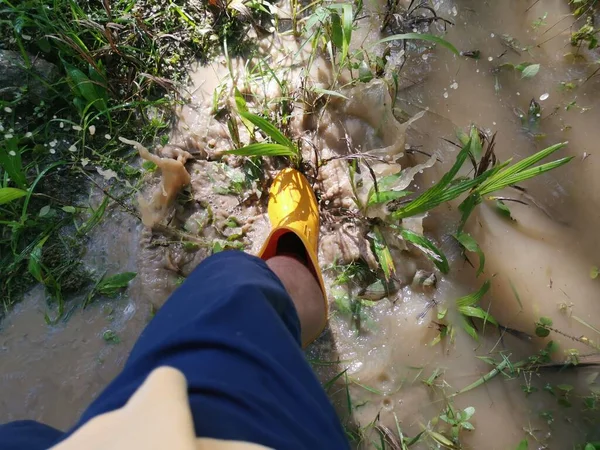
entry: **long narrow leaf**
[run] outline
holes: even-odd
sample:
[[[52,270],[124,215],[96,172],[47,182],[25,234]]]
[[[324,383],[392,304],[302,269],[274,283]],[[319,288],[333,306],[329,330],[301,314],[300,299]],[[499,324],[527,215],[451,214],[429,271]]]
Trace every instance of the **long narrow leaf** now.
[[[470,319],[464,316],[461,316],[462,326],[465,331],[476,341],[480,340],[479,339],[477,332],[477,331],[472,324]]]
[[[375,254],[379,262],[384,274],[386,281],[395,273],[395,266],[389,249],[383,236],[381,232],[376,225],[373,229],[373,245]]]
[[[498,172],[479,187],[477,191],[489,193],[502,188],[504,179],[514,179],[512,176],[524,171],[543,159],[560,149],[566,146],[566,142],[562,143],[559,143],[540,151]]]
[[[21,153],[18,147],[18,139],[14,137],[9,139],[5,140],[5,145],[0,147],[0,166],[6,173],[11,180],[20,188],[24,189],[27,187],[26,179],[21,160]]]
[[[496,376],[504,370],[508,366],[509,362],[508,358],[506,358],[496,366],[496,367],[486,374],[474,382],[452,395],[452,397],[469,391],[478,387],[482,385]]]
[[[239,113],[241,117],[251,122],[272,139],[277,143],[283,146],[287,147],[291,150],[295,147],[291,140],[282,134],[272,123],[265,119],[257,115],[244,111],[240,111]]]
[[[460,298],[456,301],[457,307],[468,306],[472,306],[478,303],[479,301],[487,292],[489,289],[490,283],[488,279],[481,287],[477,292],[468,295]]]
[[[430,240],[425,237],[406,229],[401,229],[401,236],[406,240],[410,242],[422,251],[435,265],[442,273],[447,274],[449,271],[449,266],[448,261],[444,253],[435,246]]]
[[[461,314],[465,316],[478,318],[491,323],[497,326],[499,325],[495,318],[488,313],[480,307],[476,306],[462,306],[457,309]]]
[[[387,203],[391,201],[396,200],[411,194],[413,192],[407,191],[380,191],[378,192],[373,192],[370,196],[368,200],[368,206],[372,206],[380,204]]]
[[[571,161],[574,157],[566,157],[558,160],[547,163],[521,171],[521,172],[514,174],[505,178],[500,178],[501,172],[498,176],[498,180],[488,187],[480,191],[482,195],[485,195],[505,188],[505,187],[513,185],[542,174],[559,167]]]
[[[323,95],[327,95],[340,98],[347,100],[348,100],[348,97],[336,91],[329,90],[320,88],[321,87],[312,87],[311,90],[316,93],[319,94]]]
[[[295,156],[296,154],[288,147],[283,145],[272,143],[257,143],[253,144],[250,144],[242,148],[226,151],[225,154],[232,154],[242,156]]]
[[[485,264],[485,255],[479,246],[477,242],[470,234],[464,232],[460,232],[454,236],[457,241],[468,251],[473,252],[477,254],[479,258],[479,266],[477,270],[476,276],[478,276],[483,272]]]
[[[23,197],[27,195],[27,191],[17,188],[7,187],[5,188],[0,188],[0,205],[8,203],[19,198]]]
[[[393,216],[395,219],[407,217],[427,211],[447,200],[438,201],[446,188],[449,185],[465,162],[470,152],[471,141],[469,141],[461,150],[457,156],[454,164],[448,172],[442,177],[438,183],[405,206],[394,213]],[[456,196],[463,192],[471,187],[460,191]]]
[[[376,44],[388,42],[396,40],[423,40],[435,43],[440,45],[446,48],[454,53],[455,55],[460,56],[460,52],[449,42],[444,39],[434,35],[422,33],[407,33],[403,34],[399,34],[390,36],[380,40]]]

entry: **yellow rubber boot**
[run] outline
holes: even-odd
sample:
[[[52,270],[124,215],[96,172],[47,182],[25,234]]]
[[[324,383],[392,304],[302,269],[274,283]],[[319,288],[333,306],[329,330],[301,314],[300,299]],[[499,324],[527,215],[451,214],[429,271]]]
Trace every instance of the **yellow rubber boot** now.
[[[276,255],[278,242],[281,237],[290,232],[295,234],[302,242],[306,251],[307,259],[307,266],[317,280],[323,295],[325,306],[326,317],[328,317],[328,304],[326,291],[318,261],[319,215],[317,200],[311,186],[303,174],[294,169],[288,168],[278,173],[273,182],[269,191],[268,214],[272,229],[258,256],[265,261]]]

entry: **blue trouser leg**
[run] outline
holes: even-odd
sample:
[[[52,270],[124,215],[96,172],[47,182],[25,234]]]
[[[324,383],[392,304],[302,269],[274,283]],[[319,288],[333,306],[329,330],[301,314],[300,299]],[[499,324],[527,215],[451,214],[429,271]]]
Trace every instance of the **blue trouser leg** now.
[[[94,416],[123,406],[152,370],[163,365],[175,367],[184,373],[187,379],[190,402],[197,436],[253,442],[277,449],[348,448],[344,433],[334,410],[305,358],[300,346],[300,326],[292,301],[278,278],[260,259],[238,252],[223,252],[205,260],[165,304],[140,336],[122,372],[87,410],[70,433]],[[0,427],[0,444],[3,437]]]

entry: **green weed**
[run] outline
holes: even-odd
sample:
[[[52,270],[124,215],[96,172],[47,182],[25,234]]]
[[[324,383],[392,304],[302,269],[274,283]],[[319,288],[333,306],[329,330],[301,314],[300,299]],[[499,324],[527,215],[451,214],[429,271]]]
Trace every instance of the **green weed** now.
[[[67,279],[64,275],[64,262],[56,261],[50,264],[37,257],[59,232],[86,237],[101,220],[109,202],[108,196],[97,206],[80,195],[88,190],[89,170],[105,175],[106,181],[102,190],[125,203],[135,190],[141,171],[131,164],[137,154],[116,139],[122,134],[141,142],[166,144],[173,107],[180,102],[179,87],[186,81],[189,64],[198,59],[205,61],[220,53],[220,44],[227,42],[230,53],[239,55],[253,46],[242,37],[254,19],[258,23],[270,21],[270,15],[261,0],[250,2],[242,8],[224,8],[204,2],[192,4],[172,0],[164,4],[154,0],[102,2],[81,2],[73,0],[0,0],[0,38],[3,48],[14,50],[22,62],[24,74],[23,83],[12,98],[0,100],[0,276],[3,282],[0,288],[4,313],[17,301],[34,280],[45,284],[51,303],[58,305],[58,316],[63,314]],[[52,64],[54,76],[47,79],[39,75],[36,61],[40,58]],[[114,181],[129,181],[130,188]]]

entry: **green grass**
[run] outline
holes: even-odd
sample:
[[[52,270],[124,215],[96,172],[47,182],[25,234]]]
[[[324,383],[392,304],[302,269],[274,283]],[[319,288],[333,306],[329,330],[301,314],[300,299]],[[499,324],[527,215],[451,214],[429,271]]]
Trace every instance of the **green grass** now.
[[[181,101],[180,91],[187,78],[188,67],[196,60],[207,61],[220,53],[225,41],[232,56],[250,50],[253,46],[243,38],[249,25],[247,13],[258,23],[269,18],[261,1],[252,3],[247,10],[221,9],[204,2],[192,5],[185,1],[127,0],[92,2],[73,0],[0,0],[0,38],[4,47],[21,55],[28,75],[14,97],[0,101],[0,277],[1,317],[35,281],[45,284],[50,302],[57,306],[58,316],[62,314],[69,285],[89,286],[91,273],[70,270],[74,256],[65,250],[65,258],[48,258],[48,249],[65,236],[79,236],[77,248],[85,246],[83,238],[100,222],[109,202],[107,198],[98,205],[85,198],[94,188],[86,179],[98,171],[115,171],[121,182],[103,180],[103,189],[127,204],[131,195],[137,188],[142,172],[135,162],[137,154],[118,140],[121,135],[148,145],[168,143],[173,107]],[[29,89],[38,78],[33,66],[37,57],[54,64],[56,77],[49,81],[40,79],[42,95]],[[125,180],[134,188],[125,188]]]

